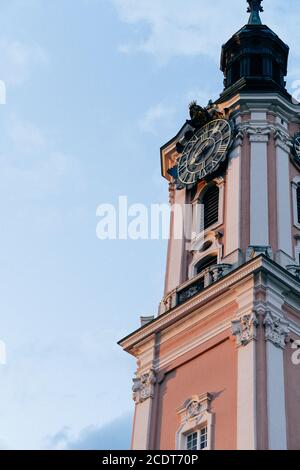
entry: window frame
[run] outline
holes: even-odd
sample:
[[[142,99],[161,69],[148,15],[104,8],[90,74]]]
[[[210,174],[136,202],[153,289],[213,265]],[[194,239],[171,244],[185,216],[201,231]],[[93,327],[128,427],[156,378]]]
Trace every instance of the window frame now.
[[[199,237],[204,238],[207,234],[223,224],[224,222],[224,189],[225,183],[224,178],[216,178],[202,188],[199,194],[195,198],[193,204],[193,228],[192,241],[196,241]],[[203,210],[201,210],[201,204],[206,192],[211,185],[216,185],[219,191],[218,210],[218,220],[213,224],[204,229],[204,215]]]
[[[208,429],[207,424],[203,425],[197,429],[186,434],[185,439],[186,437],[186,445],[185,450],[193,451],[194,450],[208,450]],[[191,436],[195,436],[196,434],[196,448],[188,448],[188,438]],[[202,431],[205,430],[205,443],[206,443],[205,447],[201,447]]]
[[[291,184],[292,184],[292,195],[293,215],[293,224],[296,228],[300,230],[300,222],[298,218],[298,210],[297,191],[299,187],[300,189],[300,176],[298,176],[294,178]]]
[[[203,450],[211,450],[213,447],[212,439],[213,433],[213,415],[210,410],[210,404],[212,397],[208,392],[200,396],[196,395],[192,397],[185,402],[182,408],[178,410],[181,420],[181,424],[176,433],[176,450],[187,450],[187,436],[197,433],[197,450],[200,450],[201,434],[201,430],[206,429],[206,446]],[[191,414],[188,407],[195,403],[199,411]]]

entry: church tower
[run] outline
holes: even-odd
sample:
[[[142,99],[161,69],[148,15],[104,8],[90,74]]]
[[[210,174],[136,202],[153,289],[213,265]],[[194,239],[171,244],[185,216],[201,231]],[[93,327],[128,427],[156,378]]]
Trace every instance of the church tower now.
[[[262,0],[248,0],[249,22],[222,46],[221,69],[224,75],[224,89],[218,100],[203,108],[194,101],[190,106],[190,117],[177,134],[161,148],[162,175],[168,183],[171,208],[170,235],[167,258],[164,296],[160,304],[158,315],[152,318],[141,318],[141,327],[119,342],[120,346],[137,359],[137,370],[133,387],[135,406],[132,443],[132,449],[172,450],[231,449],[300,449],[300,323],[300,107],[285,89],[289,48],[276,34],[261,22]]]

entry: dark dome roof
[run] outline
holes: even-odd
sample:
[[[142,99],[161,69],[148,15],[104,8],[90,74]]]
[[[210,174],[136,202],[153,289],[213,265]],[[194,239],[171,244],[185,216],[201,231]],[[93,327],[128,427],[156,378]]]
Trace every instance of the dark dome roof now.
[[[289,47],[267,26],[262,24],[259,15],[259,11],[262,11],[261,1],[255,1],[248,0],[250,6],[249,11],[251,14],[249,23],[243,27],[231,37],[227,43],[222,46],[221,63],[221,69],[224,74],[224,90],[220,98],[226,98],[239,91],[278,91],[287,95],[285,78],[287,74]]]

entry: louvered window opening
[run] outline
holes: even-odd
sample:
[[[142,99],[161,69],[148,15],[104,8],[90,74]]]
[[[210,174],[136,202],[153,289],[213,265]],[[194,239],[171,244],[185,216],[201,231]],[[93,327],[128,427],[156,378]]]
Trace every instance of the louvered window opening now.
[[[219,202],[219,190],[217,186],[213,186],[207,190],[203,198],[202,203],[204,206],[204,230],[214,224],[218,222]]]
[[[298,222],[300,225],[300,184],[298,184],[297,189],[297,214]]]

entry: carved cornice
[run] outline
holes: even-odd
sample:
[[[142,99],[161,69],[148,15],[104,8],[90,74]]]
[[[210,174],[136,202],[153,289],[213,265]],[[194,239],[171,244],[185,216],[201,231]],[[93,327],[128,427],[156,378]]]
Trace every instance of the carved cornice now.
[[[263,324],[265,328],[265,340],[272,342],[276,346],[284,349],[289,332],[289,323],[285,320],[281,318],[277,318],[268,311],[265,316]]]
[[[145,373],[140,375],[136,374],[136,377],[133,378],[133,389],[132,387],[133,395],[133,399],[136,403],[136,404],[144,402],[148,399],[153,398],[154,394],[154,388],[156,381],[156,376],[155,371],[152,369]]]
[[[134,355],[136,355],[136,345],[145,340],[157,332],[162,330],[168,327],[178,320],[186,317],[189,313],[197,308],[199,309],[204,308],[208,301],[225,292],[247,277],[253,275],[257,270],[262,269],[282,283],[282,286],[288,286],[296,296],[300,296],[300,287],[299,283],[294,277],[281,267],[261,256],[258,257],[241,266],[232,272],[225,278],[210,286],[184,304],[180,305],[157,317],[155,321],[144,327],[133,332],[129,335],[121,340],[119,343],[123,348]]]
[[[245,346],[251,342],[252,340],[256,339],[256,330],[259,324],[257,316],[254,310],[251,314],[245,315],[239,319],[232,322],[232,333],[236,338],[238,348],[239,346]]]

